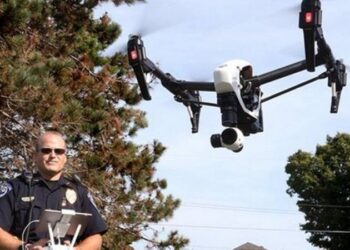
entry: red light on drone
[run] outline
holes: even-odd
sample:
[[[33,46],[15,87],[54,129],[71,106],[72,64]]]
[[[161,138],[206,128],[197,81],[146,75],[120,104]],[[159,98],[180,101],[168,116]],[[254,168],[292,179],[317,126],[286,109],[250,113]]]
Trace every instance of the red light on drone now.
[[[138,58],[138,54],[136,50],[132,50],[130,53],[131,58],[132,60],[136,60]]]
[[[305,22],[307,23],[311,23],[313,20],[313,13],[311,12],[306,12],[305,15]]]

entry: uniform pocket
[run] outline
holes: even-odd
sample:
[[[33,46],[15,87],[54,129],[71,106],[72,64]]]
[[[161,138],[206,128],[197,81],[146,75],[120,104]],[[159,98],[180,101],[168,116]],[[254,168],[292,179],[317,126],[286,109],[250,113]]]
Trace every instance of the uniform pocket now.
[[[26,226],[32,221],[38,218],[39,213],[40,215],[41,207],[39,203],[38,205],[38,202],[34,200],[31,203],[28,196],[28,201],[23,201],[23,197],[16,201],[15,204],[15,209],[14,228],[15,233],[16,231],[16,235],[18,234],[22,234],[23,231]],[[30,217],[30,213],[32,213],[31,219]],[[35,229],[35,226],[30,227]]]

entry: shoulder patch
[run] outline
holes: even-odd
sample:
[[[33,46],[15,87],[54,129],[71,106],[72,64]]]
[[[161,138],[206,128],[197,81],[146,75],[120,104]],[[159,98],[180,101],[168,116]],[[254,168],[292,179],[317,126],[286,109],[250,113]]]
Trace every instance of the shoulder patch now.
[[[0,186],[0,198],[1,198],[6,195],[6,194],[12,190],[12,185],[11,185],[7,182],[3,183],[1,183]]]

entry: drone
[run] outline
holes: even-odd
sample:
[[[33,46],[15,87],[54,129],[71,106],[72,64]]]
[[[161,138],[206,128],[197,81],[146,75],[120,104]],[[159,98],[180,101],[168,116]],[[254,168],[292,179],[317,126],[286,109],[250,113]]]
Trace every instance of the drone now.
[[[212,135],[210,139],[211,145],[215,148],[223,147],[239,153],[243,148],[244,137],[256,133],[263,132],[263,124],[262,103],[304,86],[315,81],[328,78],[328,85],[332,91],[330,113],[337,113],[343,87],[345,87],[347,78],[346,67],[342,61],[334,58],[331,48],[327,43],[323,34],[321,2],[317,0],[304,0],[301,4],[301,10],[299,14],[299,26],[303,31],[305,54],[305,60],[294,63],[260,75],[253,76],[253,69],[251,64],[244,60],[230,60],[218,66],[214,71],[214,82],[205,82],[178,80],[169,73],[165,73],[147,57],[143,41],[139,35],[131,35],[128,41],[128,60],[135,74],[143,99],[151,100],[148,85],[147,76],[152,75],[160,80],[161,84],[174,95],[174,99],[187,107],[192,127],[192,133],[197,133],[199,124],[200,112],[203,105],[220,107],[222,126],[226,128],[221,133]],[[319,65],[325,65],[326,71],[313,78],[274,94],[266,98],[262,98],[261,86],[265,84],[305,70],[313,73]],[[202,102],[200,91],[207,91],[216,92],[217,98],[217,103]]]

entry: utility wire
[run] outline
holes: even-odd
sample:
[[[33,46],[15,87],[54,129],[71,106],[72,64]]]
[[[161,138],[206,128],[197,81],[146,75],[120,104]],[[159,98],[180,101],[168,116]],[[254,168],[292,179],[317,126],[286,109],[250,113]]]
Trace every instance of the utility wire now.
[[[350,209],[350,205],[342,205],[326,204],[320,204],[304,203],[299,203],[298,206],[303,207],[308,207],[325,208],[329,208],[346,209]]]
[[[155,224],[158,226],[168,227],[172,227],[179,228],[177,227],[188,228],[206,229],[223,230],[229,230],[250,231],[262,231],[283,232],[299,232],[303,231],[313,233],[320,233],[339,234],[350,234],[350,231],[346,230],[299,230],[295,229],[279,228],[266,228],[260,227],[262,228],[256,227],[234,227],[216,226],[200,225],[196,225],[186,224],[188,225],[180,224]]]
[[[181,206],[184,207],[203,208],[210,209],[239,211],[257,213],[263,213],[284,214],[299,214],[299,212],[293,210],[287,209],[273,208],[251,207],[240,207],[210,203],[185,202],[183,202]],[[302,207],[328,208],[343,209],[350,209],[350,205],[324,204],[300,203],[295,205]]]
[[[232,250],[232,247],[216,246],[211,246],[195,245],[191,245],[187,246],[183,249],[186,250],[203,249],[209,249],[220,250],[218,249],[225,250]]]
[[[230,230],[249,231],[265,231],[292,232],[299,232],[299,230],[293,229],[285,229],[279,228],[281,229],[275,228],[268,228],[248,227],[239,227],[221,226],[217,226],[201,225],[181,224],[171,224],[165,223],[167,224],[163,224],[159,223],[161,224],[157,224],[158,226],[169,227],[176,227],[189,228],[206,229],[225,230]]]
[[[288,214],[295,215],[299,214],[299,213],[293,210],[281,209],[271,208],[267,208],[247,207],[238,207],[226,205],[211,204],[199,203],[189,203],[185,202],[181,205],[184,207],[199,208],[210,209],[219,210],[238,211],[252,213],[262,213],[283,214]]]

